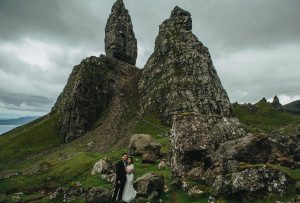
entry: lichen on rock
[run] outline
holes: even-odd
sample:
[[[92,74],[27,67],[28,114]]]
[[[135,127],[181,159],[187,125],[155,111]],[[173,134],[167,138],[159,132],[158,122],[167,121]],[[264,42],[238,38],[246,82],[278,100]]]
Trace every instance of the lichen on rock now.
[[[114,4],[111,10],[111,13],[107,21],[105,29],[105,51],[107,56],[110,56],[134,65],[135,65],[137,56],[137,41],[134,34],[131,19],[127,9],[126,9],[122,0],[117,0]]]

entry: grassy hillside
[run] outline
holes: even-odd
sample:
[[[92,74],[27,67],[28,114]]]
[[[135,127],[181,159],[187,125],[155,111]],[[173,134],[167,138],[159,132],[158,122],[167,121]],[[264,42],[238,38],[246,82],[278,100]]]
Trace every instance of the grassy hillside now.
[[[53,191],[60,186],[68,187],[76,182],[80,182],[84,188],[99,186],[106,188],[112,188],[111,183],[101,179],[100,175],[91,176],[90,173],[95,162],[104,157],[109,157],[115,162],[119,160],[122,152],[127,151],[127,147],[103,153],[92,151],[80,151],[73,143],[62,144],[57,132],[56,126],[58,115],[54,115],[48,118],[43,118],[14,130],[0,138],[0,154],[1,160],[0,177],[0,199],[10,202],[15,192],[24,192],[21,196],[22,201],[38,200],[44,202],[49,202],[47,193]],[[141,164],[141,157],[134,157],[136,170],[135,179],[150,171],[163,174],[169,191],[162,196],[163,202],[207,202],[210,188],[197,182],[191,184],[200,186],[204,188],[205,192],[202,197],[197,199],[189,196],[186,192],[172,188],[171,183],[173,181],[170,168],[158,169],[156,164]],[[162,151],[165,155],[169,153],[169,138],[165,133],[169,131],[170,127],[164,125],[152,116],[147,116],[138,121],[134,128],[134,133],[146,133],[152,135],[162,146]],[[278,120],[267,116],[263,112],[268,113],[272,112],[277,115],[286,115],[285,112],[275,112],[267,106],[258,104],[260,115],[264,115],[258,123],[255,116],[241,106],[235,107],[235,111],[238,110],[239,116],[243,122],[248,121],[252,128],[264,127],[263,123],[269,123],[269,128],[282,125]],[[288,168],[283,168],[284,171],[292,176],[295,180],[299,180],[300,169],[293,170]],[[239,200],[230,199],[232,200],[220,199],[219,202],[238,202]],[[269,197],[270,202],[274,199],[274,195],[277,200],[282,199],[275,194]],[[19,175],[10,175],[11,177],[7,179],[2,179],[7,175],[15,173],[16,171]],[[298,120],[293,117],[292,121]],[[46,193],[39,192],[44,190]],[[288,114],[289,118],[292,115]]]
[[[245,105],[235,104],[233,109],[235,114],[246,127],[246,130],[250,132],[268,132],[273,130],[279,128],[292,124],[300,124],[300,115],[295,115],[287,112],[282,109],[277,109],[272,107],[271,103],[262,101],[260,101],[254,105]]]
[[[283,106],[284,110],[288,111],[289,112],[295,114],[299,114],[300,116],[300,100],[296,100],[298,101],[294,101],[290,103]]]
[[[58,146],[62,143],[62,140],[58,134],[57,127],[58,115],[53,115],[50,117],[43,117],[25,125],[17,128],[7,133],[0,137],[0,169],[11,166],[9,165],[17,161],[22,161],[27,157],[31,155],[36,155],[48,149],[52,149]]]

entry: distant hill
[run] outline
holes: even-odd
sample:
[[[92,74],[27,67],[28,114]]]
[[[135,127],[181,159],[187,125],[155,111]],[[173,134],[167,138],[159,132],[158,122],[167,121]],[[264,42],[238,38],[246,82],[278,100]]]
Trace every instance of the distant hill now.
[[[32,116],[25,116],[27,117],[22,117],[15,119],[1,119],[0,121],[0,125],[23,125],[37,119],[38,118],[40,117]]]
[[[245,126],[248,132],[253,132],[251,133],[260,132],[269,132],[276,129],[286,126],[290,124],[300,124],[300,116],[291,113],[286,111],[282,108],[275,108],[272,103],[268,102],[263,98],[258,102],[254,104],[242,104],[234,103],[233,108],[234,112],[239,119]]]
[[[285,110],[291,113],[296,114],[300,114],[300,100],[295,100],[297,101],[294,101],[283,106],[284,110]]]

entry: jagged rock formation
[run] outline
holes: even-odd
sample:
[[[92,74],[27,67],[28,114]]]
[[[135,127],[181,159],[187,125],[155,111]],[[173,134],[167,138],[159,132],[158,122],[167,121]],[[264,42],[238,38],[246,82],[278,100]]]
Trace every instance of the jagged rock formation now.
[[[61,114],[59,124],[60,133],[63,135],[66,142],[72,141],[85,133],[92,128],[99,116],[108,106],[113,94],[113,89],[114,75],[116,72],[113,62],[103,55],[99,57],[90,57],[83,60],[79,65],[75,66],[62,93],[60,95],[52,111],[57,111]]]
[[[282,104],[280,102],[278,97],[277,96],[276,94],[273,99],[272,105],[273,107],[278,109],[282,108]]]
[[[222,86],[212,62],[208,49],[202,44],[192,32],[192,21],[190,13],[179,8],[175,7],[171,14],[170,18],[164,21],[159,28],[159,33],[155,41],[155,46],[154,51],[144,68],[142,78],[140,84],[140,88],[142,99],[142,113],[147,114],[154,114],[159,115],[164,122],[168,124],[172,124],[172,115],[184,112],[195,112],[200,114],[211,115],[217,114],[224,116],[232,116],[232,109],[226,92]]]
[[[221,83],[213,64],[208,50],[197,38],[192,32],[192,21],[190,13],[176,6],[171,13],[170,18],[164,21],[159,28],[159,33],[156,39],[154,52],[148,60],[144,68],[142,78],[140,82],[141,102],[142,114],[153,114],[158,115],[165,123],[172,124],[171,135],[171,144],[172,154],[171,167],[175,176],[181,177],[192,169],[194,165],[202,165],[205,171],[211,164],[210,154],[223,142],[244,136],[245,133],[238,120],[233,116],[232,109],[228,96]]]
[[[107,56],[111,56],[131,64],[135,66],[137,55],[137,41],[134,33],[130,15],[128,14],[128,10],[126,9],[122,0],[117,0],[114,4],[111,10],[111,13],[107,21],[105,32],[105,51]]]
[[[129,123],[134,119],[138,107],[137,82],[140,76],[140,70],[136,67],[116,59],[102,55],[99,57],[90,57],[82,61],[79,65],[75,66],[62,93],[58,98],[56,103],[52,109],[52,113],[58,112],[60,114],[59,127],[60,132],[67,142],[71,141],[85,134],[94,128],[94,134],[100,137],[99,142],[102,140],[107,143],[101,143],[109,148],[108,142],[115,143],[123,139],[127,135],[131,134],[130,130],[133,125]],[[91,138],[90,133],[87,137],[87,142],[94,142],[93,146],[97,140]],[[123,127],[116,129],[116,125],[119,125]],[[123,135],[120,134],[122,131]]]
[[[104,117],[105,112],[109,111],[110,106],[113,108],[125,101],[131,102],[128,97],[137,98],[137,91],[134,92],[135,96],[133,96],[131,91],[130,86],[135,86],[139,77],[139,69],[130,64],[135,64],[137,53],[137,44],[133,30],[131,20],[122,0],[117,0],[114,4],[105,29],[105,48],[107,56],[102,55],[99,57],[89,57],[83,60],[79,65],[75,66],[63,91],[58,98],[51,112],[52,113],[60,113],[59,128],[60,133],[66,142],[72,141],[83,135],[89,131],[98,127],[102,123],[102,131],[96,133],[103,135],[103,131],[111,128],[107,125],[113,125],[113,123],[108,124],[103,121],[99,124],[101,117]],[[123,109],[114,110],[118,112],[109,114],[106,120],[111,119],[110,117],[114,117],[117,121],[124,123],[124,120],[120,121],[120,115],[117,119],[115,114],[124,114]],[[129,87],[127,91],[132,94],[124,96],[125,83]],[[131,125],[128,123],[122,127],[126,128]],[[138,105],[135,103],[133,109]],[[129,83],[126,81],[129,76]],[[125,108],[128,103],[123,105]]]

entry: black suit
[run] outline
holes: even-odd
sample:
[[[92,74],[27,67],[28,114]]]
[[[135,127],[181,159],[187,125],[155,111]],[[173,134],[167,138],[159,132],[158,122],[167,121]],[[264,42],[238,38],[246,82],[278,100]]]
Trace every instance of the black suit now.
[[[116,168],[116,180],[115,189],[113,197],[113,200],[116,200],[117,196],[118,195],[118,200],[121,200],[124,188],[126,181],[126,174],[125,165],[122,159],[121,161],[117,162],[115,166]],[[120,182],[120,183],[117,182],[121,181]],[[118,194],[119,193],[119,196]]]

